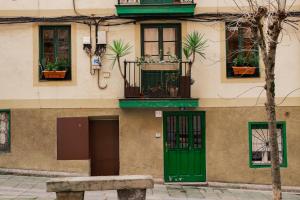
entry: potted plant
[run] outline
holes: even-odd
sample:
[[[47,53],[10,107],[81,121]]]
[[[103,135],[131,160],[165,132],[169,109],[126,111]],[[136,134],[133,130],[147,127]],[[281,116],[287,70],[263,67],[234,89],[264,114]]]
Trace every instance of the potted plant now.
[[[178,75],[175,73],[170,73],[172,74],[167,74],[166,78],[167,88],[168,88],[170,97],[177,97],[178,95]]]
[[[66,65],[67,67],[67,62],[66,60],[62,60],[60,61],[56,60],[55,62],[48,62],[45,66],[45,68],[42,72],[45,78],[48,79],[64,79],[66,75],[67,70]]]
[[[233,68],[234,75],[251,75],[255,74],[256,68],[258,65],[258,55],[254,52],[253,52],[248,56],[246,56],[242,54],[240,54],[233,60],[233,64],[232,68]]]

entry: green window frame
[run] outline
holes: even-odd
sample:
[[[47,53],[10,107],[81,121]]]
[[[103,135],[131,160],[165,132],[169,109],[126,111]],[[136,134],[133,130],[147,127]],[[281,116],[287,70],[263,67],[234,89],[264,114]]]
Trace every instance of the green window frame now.
[[[164,60],[164,56],[167,56],[167,54],[164,54],[164,44],[169,43],[175,43],[175,54],[179,60],[182,56],[181,51],[182,47],[181,42],[181,24],[177,23],[168,23],[164,24],[142,24],[141,27],[141,56],[145,58],[145,47],[146,43],[158,43],[158,55],[154,56],[158,56],[160,60]],[[145,30],[148,29],[157,29],[158,31],[158,35],[157,40],[145,41]],[[164,40],[164,32],[163,34],[164,29],[168,29],[169,28],[174,28],[175,30],[175,40]]]
[[[54,81],[61,80],[72,80],[71,63],[71,25],[60,25],[54,26],[44,25],[39,27],[39,79],[42,80]],[[62,70],[62,68],[66,70],[66,74],[64,78],[54,78],[48,79],[43,75],[43,71],[47,68],[48,63],[56,63],[58,70]],[[48,38],[48,42],[46,39],[45,40],[47,32],[52,34],[51,39]],[[64,36],[65,38],[61,37]]]
[[[141,24],[141,53],[142,57],[148,57],[145,55],[146,49],[146,44],[154,44],[157,54],[151,54],[150,58],[158,61],[167,60],[169,55],[166,51],[169,44],[174,45],[174,53],[177,58],[181,58],[181,24],[177,23],[168,23],[164,24]],[[143,70],[141,75],[142,87],[142,91],[145,96],[150,96],[158,98],[164,97],[167,90],[166,82],[172,76],[177,77],[181,70],[165,70],[153,70],[149,71]],[[152,36],[156,39],[147,40],[147,30],[152,30]],[[173,37],[166,33],[170,29],[175,31]],[[179,80],[175,80],[173,83],[177,88],[179,84]],[[157,91],[159,92],[152,92]]]
[[[0,110],[0,152],[10,152],[10,148],[11,128],[11,115],[10,110]]]
[[[238,25],[234,22],[227,22],[226,25],[226,78],[256,78],[260,77],[259,60],[259,48],[256,42],[252,40],[251,35],[250,27],[246,24]],[[247,70],[244,72],[237,72],[240,70],[234,70],[234,60],[241,57],[240,62],[243,59],[248,61],[251,65],[250,66],[255,68],[255,70]]]
[[[271,167],[270,159],[270,154],[268,126],[268,122],[250,122],[248,123],[249,135],[249,164],[250,168],[267,168]],[[277,122],[277,135],[279,147],[280,165],[282,167],[287,167],[287,155],[286,132],[286,122]]]

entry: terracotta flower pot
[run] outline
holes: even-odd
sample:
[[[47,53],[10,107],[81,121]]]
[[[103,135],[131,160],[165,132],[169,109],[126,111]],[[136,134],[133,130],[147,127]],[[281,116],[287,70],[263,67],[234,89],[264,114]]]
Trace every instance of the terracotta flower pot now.
[[[235,75],[251,75],[255,74],[255,69],[256,69],[255,67],[243,66],[233,66],[232,69],[233,67],[233,71]]]
[[[44,72],[43,70],[43,74],[46,79],[61,79],[65,78],[66,74],[66,70],[60,71],[49,71],[45,70]]]

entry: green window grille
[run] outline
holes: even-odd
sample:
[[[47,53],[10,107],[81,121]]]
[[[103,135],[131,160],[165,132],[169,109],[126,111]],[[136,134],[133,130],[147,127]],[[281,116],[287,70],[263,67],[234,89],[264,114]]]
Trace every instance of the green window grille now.
[[[255,168],[270,167],[271,163],[270,142],[270,138],[268,127],[268,123],[266,122],[249,122],[249,159],[250,157],[249,162],[251,168]],[[281,167],[287,167],[287,159],[286,136],[286,123],[284,122],[277,122],[277,138],[279,149],[279,159]]]
[[[9,152],[10,150],[10,111],[8,110],[0,110],[0,152]]]
[[[234,23],[227,23],[226,26],[226,72],[227,78],[245,78],[258,77],[260,76],[259,63],[259,50],[258,45],[253,36],[251,29],[247,24],[237,25]]]
[[[39,59],[40,67],[39,65],[40,71],[39,69],[40,80],[71,80],[71,26],[40,26],[39,40],[40,54]],[[55,71],[66,71],[66,72],[63,78],[47,78],[44,73],[42,73],[46,70]]]

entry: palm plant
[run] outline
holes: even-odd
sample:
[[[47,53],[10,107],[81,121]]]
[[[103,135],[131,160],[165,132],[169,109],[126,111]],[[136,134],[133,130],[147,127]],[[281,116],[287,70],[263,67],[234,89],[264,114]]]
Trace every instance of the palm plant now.
[[[204,40],[204,35],[199,33],[196,31],[194,31],[186,36],[185,40],[183,43],[183,52],[186,58],[186,59],[190,59],[191,56],[191,64],[187,74],[189,77],[191,73],[191,69],[195,61],[196,55],[197,54],[201,56],[201,57],[205,59],[205,50],[207,47],[206,42],[207,44],[207,40],[205,38]]]
[[[130,51],[132,47],[129,43],[126,43],[126,44],[120,39],[118,40],[114,40],[112,43],[112,45],[108,45],[108,49],[113,53],[111,53],[113,62],[112,65],[113,66],[117,63],[120,73],[123,79],[127,82],[126,78],[121,68],[121,64],[120,59],[125,56],[131,53]]]

